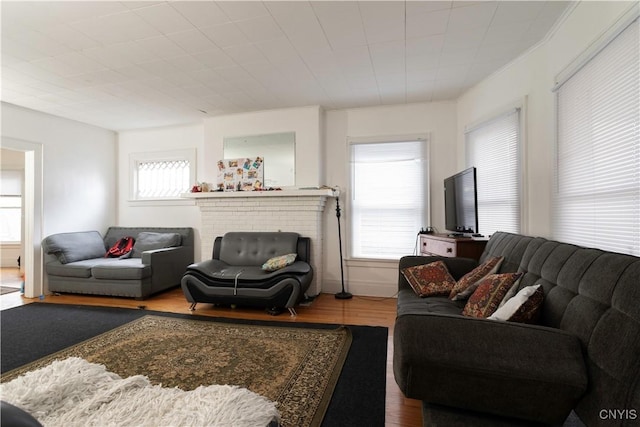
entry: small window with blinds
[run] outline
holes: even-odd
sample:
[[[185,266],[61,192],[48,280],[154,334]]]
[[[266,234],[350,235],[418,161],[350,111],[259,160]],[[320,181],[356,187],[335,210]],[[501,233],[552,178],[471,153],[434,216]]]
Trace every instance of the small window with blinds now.
[[[640,256],[640,67],[639,26],[637,18],[607,42],[601,50],[597,51],[566,79],[556,86],[557,144],[553,234],[556,239],[585,246]]]
[[[520,149],[521,145],[520,136],[520,109],[518,108],[468,129],[465,134],[467,167],[476,166],[478,217],[479,232],[485,235],[490,235],[498,231],[521,233],[521,172]]]
[[[132,200],[156,200],[179,199],[181,193],[186,193],[195,182],[195,150],[177,150],[179,151],[139,153],[131,154]]]
[[[350,253],[353,258],[396,259],[414,253],[418,230],[429,223],[427,204],[429,199],[427,145],[426,137],[414,140],[367,143],[351,143],[350,150],[351,171],[350,206]]]

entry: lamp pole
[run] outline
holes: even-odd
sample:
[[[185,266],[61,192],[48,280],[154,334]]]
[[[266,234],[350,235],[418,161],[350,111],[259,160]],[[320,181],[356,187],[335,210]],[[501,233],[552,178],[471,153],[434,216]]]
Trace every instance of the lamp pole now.
[[[339,195],[336,198],[336,214],[338,225],[339,252],[340,256],[341,283],[342,287],[341,292],[335,294],[335,299],[352,299],[352,294],[345,291],[344,273],[343,262],[342,244],[341,233],[341,227],[340,223],[341,211],[339,203]]]

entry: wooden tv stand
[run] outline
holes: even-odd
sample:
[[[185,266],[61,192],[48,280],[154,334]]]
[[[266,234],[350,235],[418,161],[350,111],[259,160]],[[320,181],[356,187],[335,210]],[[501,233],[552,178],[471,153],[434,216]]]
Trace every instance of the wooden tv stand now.
[[[434,255],[448,257],[463,257],[478,260],[484,250],[488,240],[484,238],[458,237],[450,237],[446,234],[420,234],[419,241],[420,255],[425,256],[429,256]]]

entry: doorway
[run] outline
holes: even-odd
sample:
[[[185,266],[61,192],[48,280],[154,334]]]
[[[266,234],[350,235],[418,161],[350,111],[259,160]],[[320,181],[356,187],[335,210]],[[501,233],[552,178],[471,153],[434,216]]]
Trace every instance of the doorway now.
[[[13,150],[24,152],[23,216],[24,218],[22,236],[23,251],[21,255],[21,264],[23,268],[25,279],[24,294],[26,298],[34,298],[44,295],[43,266],[41,245],[42,237],[43,179],[43,148],[41,144],[10,138],[2,137],[2,147]]]

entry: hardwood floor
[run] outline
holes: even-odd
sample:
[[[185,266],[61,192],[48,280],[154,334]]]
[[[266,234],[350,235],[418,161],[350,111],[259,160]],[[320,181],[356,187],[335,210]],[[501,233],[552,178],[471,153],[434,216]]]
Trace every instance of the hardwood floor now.
[[[389,328],[387,363],[386,392],[386,407],[385,426],[390,427],[418,427],[422,425],[421,405],[419,401],[405,398],[397,386],[393,377],[392,364],[393,344],[392,340],[393,328],[396,312],[396,300],[393,298],[355,297],[349,300],[336,300],[332,294],[321,294],[308,306],[296,307],[297,316],[293,317],[286,313],[274,317],[259,309],[228,308],[214,307],[209,304],[198,304],[196,314],[206,316],[289,322],[302,322],[383,326]],[[44,298],[44,302],[51,303],[88,305],[133,308],[145,308],[151,310],[179,313],[189,313],[188,304],[179,287],[143,301],[137,301],[132,299],[74,295],[49,295]],[[2,310],[16,306],[31,303],[38,303],[40,299],[26,299],[17,292],[0,296]],[[4,271],[1,279],[5,280]]]

